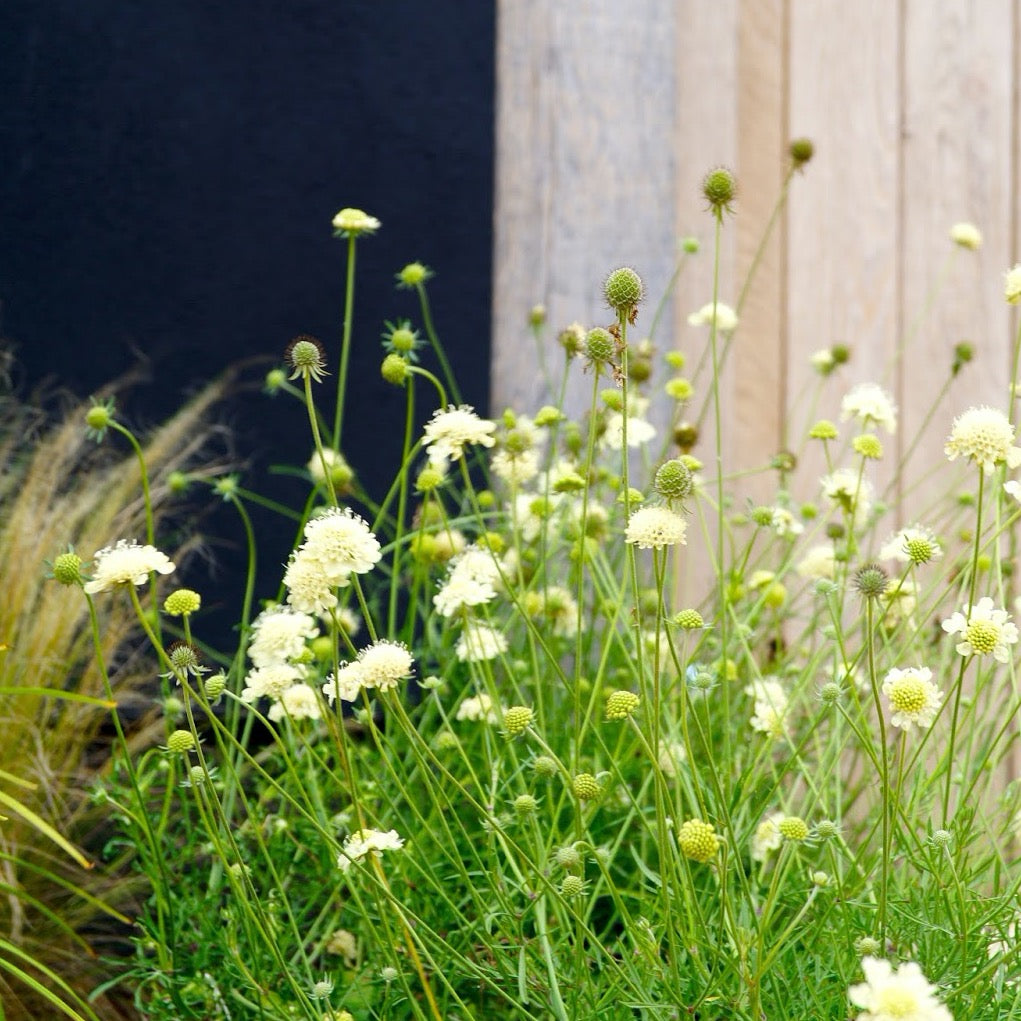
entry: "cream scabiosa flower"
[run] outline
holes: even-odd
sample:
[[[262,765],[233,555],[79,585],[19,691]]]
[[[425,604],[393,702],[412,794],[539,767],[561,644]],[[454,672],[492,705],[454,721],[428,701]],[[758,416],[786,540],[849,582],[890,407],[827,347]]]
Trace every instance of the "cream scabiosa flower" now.
[[[686,522],[682,516],[666,507],[642,507],[632,513],[628,522],[625,534],[626,542],[645,549],[658,548],[686,543]]]
[[[1014,446],[1015,431],[1004,412],[987,406],[970,408],[955,419],[949,436],[945,444],[945,454],[951,462],[959,456],[971,459],[986,471],[992,472],[998,463],[1005,463],[1012,469],[1021,465],[1021,448]]]
[[[913,525],[901,529],[885,541],[879,552],[879,560],[895,560],[905,563],[923,563],[943,557],[943,550],[930,530],[920,525]]]
[[[497,423],[479,418],[470,405],[438,409],[424,428],[424,444],[428,451],[429,460],[433,462],[456,461],[463,456],[465,446],[472,443],[491,448],[495,442],[493,435]]]
[[[1007,663],[1010,657],[1009,646],[1018,642],[1018,628],[1010,621],[1008,612],[995,608],[992,598],[983,597],[975,605],[965,605],[963,612],[956,612],[942,623],[943,630],[949,634],[960,634],[962,639],[956,646],[956,651],[963,656],[992,654],[997,661]]]
[[[478,662],[496,658],[507,651],[509,645],[504,635],[492,626],[481,622],[469,621],[465,626],[463,633],[455,648],[455,652],[459,660],[466,662]]]
[[[970,222],[961,222],[953,225],[949,233],[950,239],[959,246],[973,251],[981,248],[983,239],[979,228]]]
[[[352,865],[371,854],[379,858],[383,851],[400,850],[404,845],[404,841],[394,829],[383,831],[368,828],[350,833],[338,855],[337,865],[345,874]]]
[[[853,417],[859,419],[866,424],[871,422],[883,427],[891,434],[896,433],[897,421],[897,410],[890,396],[878,385],[866,382],[857,385],[843,397],[841,405],[841,420],[847,420]]]
[[[490,724],[499,723],[500,715],[491,697],[485,693],[478,694],[480,695],[467,697],[461,702],[455,715],[456,720],[461,721],[484,722]]]
[[[412,675],[414,660],[408,648],[402,643],[385,640],[380,640],[360,650],[357,661],[359,666],[361,683],[364,688],[376,688],[381,691],[393,690],[399,683]]]
[[[1021,303],[1021,262],[1005,273],[1004,295],[1007,302],[1011,304],[1017,304]]]
[[[953,1021],[952,1015],[934,995],[936,990],[925,978],[918,964],[913,962],[904,963],[895,971],[888,961],[868,956],[861,960],[866,982],[849,987],[848,994],[852,1004],[865,1009],[858,1016],[857,1021]]]
[[[326,572],[337,579],[333,584],[345,584],[351,573],[361,574],[370,571],[381,558],[381,549],[378,540],[364,520],[348,508],[341,509],[334,507],[309,520],[304,529],[305,541],[302,548],[306,555],[320,563]]]
[[[711,302],[704,305],[697,311],[688,316],[688,323],[693,326],[710,325],[714,318],[714,310],[717,329],[722,332],[731,332],[736,329],[739,323],[739,319],[734,309],[722,302],[715,305]]]
[[[286,688],[280,695],[279,700],[270,706],[267,716],[270,720],[276,722],[286,718],[294,720],[305,719],[321,719],[322,712],[321,705],[314,689],[306,683],[300,683]]]
[[[932,673],[929,668],[891,669],[884,678],[882,689],[888,700],[893,711],[891,725],[909,731],[915,726],[922,728],[930,727],[940,707],[943,695],[931,681]]]
[[[296,660],[304,653],[306,640],[313,638],[319,633],[314,617],[285,606],[272,606],[263,611],[254,621],[248,652],[253,665],[260,667]]]
[[[834,547],[830,544],[821,544],[810,547],[797,563],[795,569],[799,576],[811,580],[827,579],[832,580],[835,576],[836,561]]]
[[[113,546],[102,549],[95,554],[91,580],[85,583],[84,592],[91,594],[109,590],[119,585],[131,584],[138,586],[145,584],[151,572],[167,575],[174,571],[176,565],[163,553],[151,545],[141,545],[134,541],[120,540]]]

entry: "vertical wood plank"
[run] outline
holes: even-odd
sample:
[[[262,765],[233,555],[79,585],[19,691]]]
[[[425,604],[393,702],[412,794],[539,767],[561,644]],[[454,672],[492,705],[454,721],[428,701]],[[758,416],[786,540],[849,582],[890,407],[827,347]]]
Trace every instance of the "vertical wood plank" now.
[[[497,40],[497,151],[494,278],[494,352],[492,386],[494,409],[511,403],[524,411],[547,401],[526,325],[529,308],[538,301],[546,305],[552,334],[576,319],[589,326],[610,321],[600,292],[604,276],[616,266],[632,264],[643,277],[652,305],[667,284],[674,265],[674,125],[676,5],[669,0],[636,0],[625,9],[607,0],[583,0],[572,4],[534,0],[499,0]],[[576,371],[569,387],[568,406],[575,412],[586,405],[588,385]],[[562,353],[557,347],[546,354],[558,369]]]
[[[764,466],[784,444],[783,423],[786,371],[786,293],[786,216],[782,215],[759,254],[786,172],[787,112],[787,0],[741,0],[739,25],[738,154],[741,187],[737,231],[737,287],[741,287],[755,269],[741,312],[741,324],[733,352],[735,377],[733,458],[728,468],[732,472]],[[775,492],[775,476],[765,474],[750,478],[746,494],[755,502],[770,500]]]
[[[674,346],[687,356],[690,374],[707,340],[706,328],[690,326],[687,316],[711,301],[713,282],[713,221],[702,193],[702,180],[709,170],[722,164],[739,175],[737,129],[738,55],[738,0],[706,4],[698,0],[682,0],[677,43],[676,153],[677,235],[698,237],[701,247],[699,254],[686,261],[676,289]],[[703,541],[698,522],[692,522],[692,538],[682,557],[674,595],[677,605],[699,605],[712,590],[713,572],[708,550],[715,548],[715,529],[712,522]],[[720,254],[720,300],[732,305],[735,300],[737,233],[732,220],[722,235]],[[709,418],[694,453],[707,464],[707,476],[714,476],[715,435]],[[735,371],[732,359],[720,382],[723,407],[734,410]],[[734,417],[731,413],[723,422],[722,436],[724,464],[729,463],[734,449]],[[708,373],[702,373],[692,405],[696,412],[708,394]]]
[[[840,397],[856,382],[870,381],[893,387],[894,379],[882,377],[899,325],[899,91],[900,29],[897,5],[881,0],[847,4],[827,0],[817,3],[792,3],[790,29],[790,128],[792,135],[813,140],[816,155],[792,186],[788,216],[789,258],[788,287],[788,425],[792,446],[802,441],[814,417],[838,418]],[[837,344],[847,344],[852,352],[851,364],[822,383],[808,361],[813,351]],[[797,498],[818,499],[818,478],[826,471],[821,452],[814,443],[803,450]],[[890,469],[881,466],[872,478],[878,489],[890,478]]]
[[[1014,64],[1010,0],[987,0],[982,4],[933,4],[909,0],[905,6],[903,306],[906,337],[900,388],[905,441],[914,436],[948,377],[954,345],[963,339],[975,343],[977,359],[962,371],[920,442],[907,477],[913,507],[923,507],[944,488],[952,469],[971,487],[976,483],[974,469],[964,465],[943,469],[936,480],[914,485],[932,466],[943,463],[943,443],[955,416],[974,404],[988,404],[1008,410],[1004,381],[1009,379],[1011,351],[1009,309],[1002,297],[1002,272],[1010,261],[1012,216],[1016,193],[1012,185],[1012,102],[1016,71]],[[950,226],[961,219],[974,222],[984,234],[983,248],[976,253],[958,248],[947,239]]]

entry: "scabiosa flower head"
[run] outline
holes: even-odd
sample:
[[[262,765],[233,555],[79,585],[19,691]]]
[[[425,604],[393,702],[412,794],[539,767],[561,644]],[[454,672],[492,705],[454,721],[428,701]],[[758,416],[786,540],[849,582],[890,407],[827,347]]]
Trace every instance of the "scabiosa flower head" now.
[[[717,330],[722,333],[732,333],[739,324],[739,318],[733,308],[723,303],[718,302],[715,306],[710,302],[688,316],[688,324],[694,326],[711,325],[715,317]]]
[[[880,549],[879,558],[883,560],[896,560],[905,563],[923,564],[942,557],[943,550],[931,531],[920,525],[913,525],[901,529],[887,540]]]
[[[814,143],[809,138],[798,138],[792,140],[789,144],[788,151],[792,161],[796,167],[801,167],[812,159],[814,152]]]
[[[1021,262],[1005,273],[1005,281],[1004,288],[1005,300],[1011,304],[1017,304],[1021,303]]]
[[[526,706],[513,706],[504,711],[503,723],[506,733],[511,737],[520,735],[531,725],[533,718],[533,710]]]
[[[882,689],[888,700],[893,711],[891,725],[910,731],[914,725],[924,729],[930,727],[940,707],[943,696],[931,679],[933,674],[929,668],[916,668],[898,669],[889,670],[883,682]]]
[[[945,454],[951,462],[959,456],[971,459],[986,471],[992,472],[997,464],[1004,462],[1012,469],[1021,465],[1021,448],[1014,446],[1015,431],[1004,412],[987,406],[970,408],[955,419],[950,435],[945,444]]]
[[[678,612],[673,619],[673,623],[677,626],[685,630],[696,630],[705,627],[705,622],[700,612],[695,609],[688,608]]]
[[[175,570],[175,565],[166,555],[150,545],[141,545],[133,541],[119,540],[114,547],[107,547],[97,552],[94,559],[91,580],[84,585],[84,592],[91,594],[109,590],[119,585],[132,584],[139,587],[146,583],[151,572],[169,574]]]
[[[872,505],[873,489],[871,483],[856,470],[841,468],[822,478],[821,483],[824,496],[834,505],[841,508],[844,512],[853,514],[853,521],[856,526],[861,525],[867,517]]]
[[[358,699],[364,686],[362,677],[361,664],[356,660],[340,667],[336,674],[329,674],[321,690],[332,706],[338,697],[347,702],[353,702]]]
[[[263,611],[252,624],[252,635],[248,651],[252,663],[257,667],[297,660],[304,654],[307,640],[317,637],[318,629],[315,619],[310,615],[286,606],[271,606]]]
[[[460,721],[479,722],[490,724],[498,724],[500,717],[500,712],[498,707],[487,693],[481,693],[476,696],[470,696],[462,701],[455,715],[455,719]]]
[[[617,353],[617,342],[609,331],[601,327],[596,327],[587,332],[584,347],[586,356],[590,363],[597,365],[613,361]]]
[[[402,643],[385,640],[380,640],[364,648],[359,652],[358,659],[362,686],[366,688],[376,687],[381,691],[393,690],[399,683],[412,675],[414,660],[408,648]]]
[[[888,961],[868,956],[861,960],[866,982],[849,987],[848,995],[853,1005],[863,1008],[856,1021],[953,1021],[952,1015],[935,996],[936,989],[925,978],[918,964],[913,962],[903,963],[895,971]]]
[[[759,822],[751,841],[750,855],[753,860],[763,862],[771,852],[776,850],[782,845],[783,837],[778,825],[787,816],[782,812],[773,812],[765,817]]]
[[[52,576],[60,585],[77,585],[83,582],[81,569],[82,565],[81,557],[71,550],[55,557],[52,566]]]
[[[720,837],[716,835],[714,826],[699,819],[690,819],[681,824],[677,835],[678,845],[683,855],[690,859],[703,864],[707,863],[716,856],[722,843]]]
[[[625,440],[629,448],[637,448],[648,442],[656,436],[656,427],[645,417],[650,404],[649,399],[638,396],[636,391],[629,395],[626,410],[612,411],[606,417],[604,430],[599,440],[600,447],[606,450],[623,451]]]
[[[754,699],[754,710],[749,722],[753,729],[776,739],[782,738],[784,731],[783,727],[784,717],[788,708],[788,697],[782,685],[774,678],[767,677],[755,680],[745,688],[745,693]]]
[[[400,850],[404,845],[404,839],[393,829],[386,831],[365,828],[354,832],[349,835],[338,855],[337,863],[342,872],[348,872],[352,865],[371,854],[379,858],[384,851]]]
[[[169,594],[164,602],[164,611],[171,616],[186,616],[197,612],[201,606],[201,596],[195,591],[188,589],[179,589]]]
[[[172,675],[179,681],[184,677],[189,675],[197,677],[209,671],[200,664],[198,652],[194,646],[182,641],[174,641],[167,650],[170,662]]]
[[[798,562],[795,569],[799,576],[812,580],[822,579],[831,580],[835,577],[835,550],[831,544],[820,544],[809,548]]]
[[[606,719],[613,721],[620,721],[631,717],[636,711],[640,703],[639,695],[629,691],[621,690],[611,693],[607,700],[606,707]]]
[[[295,338],[290,342],[285,350],[285,359],[291,366],[293,370],[289,378],[292,380],[300,377],[309,378],[316,382],[321,382],[328,373],[325,368],[326,360],[325,349],[319,339],[306,335],[302,335]]]
[[[949,235],[951,241],[961,247],[974,251],[981,248],[983,239],[980,231],[977,226],[969,222],[960,222],[955,224],[950,228]]]
[[[525,485],[538,475],[540,464],[540,454],[537,450],[531,449],[516,451],[505,449],[494,454],[490,463],[493,474],[509,485],[515,487]]]
[[[883,454],[883,447],[881,442],[875,434],[871,433],[865,433],[853,438],[852,443],[852,449],[863,458],[878,460],[882,458]]]
[[[856,570],[853,579],[854,587],[864,600],[877,599],[886,594],[889,584],[889,577],[886,571],[877,563],[866,563]]]
[[[645,549],[658,548],[686,543],[686,522],[681,515],[665,507],[644,507],[635,511],[629,519],[625,535],[626,542]]]
[[[660,465],[655,474],[653,486],[657,493],[666,500],[682,500],[691,495],[694,488],[693,474],[686,464],[678,458],[674,458]]]
[[[321,704],[315,690],[307,684],[299,683],[284,689],[279,698],[268,710],[268,718],[275,722],[287,718],[294,720],[309,719],[315,720],[321,718],[322,712]]]
[[[837,428],[833,422],[825,419],[821,419],[814,423],[810,429],[808,434],[810,438],[822,440],[834,440],[838,438],[839,434]]]
[[[889,394],[879,386],[873,383],[866,382],[857,385],[843,397],[841,405],[841,418],[846,421],[854,416],[866,424],[871,422],[883,427],[891,434],[896,433],[897,419],[897,410]]]
[[[734,200],[737,188],[735,179],[731,171],[724,167],[717,167],[707,173],[702,182],[702,192],[709,204],[708,208],[713,212],[718,219],[722,219],[723,213],[732,213],[731,204]]]
[[[572,790],[574,794],[579,800],[584,801],[592,800],[598,798],[602,791],[601,785],[594,775],[587,773],[578,773],[572,779]]]
[[[582,878],[573,874],[569,874],[563,878],[560,889],[561,895],[568,899],[580,896],[584,891],[584,882]]]
[[[362,574],[372,569],[381,557],[381,548],[378,540],[364,520],[348,508],[341,509],[334,507],[308,521],[304,529],[305,541],[302,547],[302,553],[318,562],[328,576],[335,579],[333,585],[346,584],[350,573]]]
[[[242,701],[250,704],[263,697],[268,697],[274,700],[278,700],[286,689],[304,679],[304,668],[289,663],[279,662],[259,667],[248,674],[245,679],[245,685],[240,696]]]
[[[491,625],[475,621],[468,621],[455,649],[458,659],[464,662],[480,662],[496,658],[507,651],[508,645],[505,636]]]
[[[338,584],[348,584],[347,574],[340,580],[335,580],[333,573],[327,570],[321,562],[302,548],[292,553],[284,573],[283,582],[288,591],[288,602],[295,610],[305,614],[321,614],[327,612],[337,605],[337,596],[334,590]]]
[[[320,452],[314,451],[306,466],[313,481],[319,485],[325,484],[326,476],[324,469],[324,461],[330,477],[336,491],[344,491],[349,487],[354,478],[354,472],[344,456],[331,448],[327,447]]]
[[[168,736],[166,750],[172,754],[185,754],[191,751],[195,748],[195,739],[192,733],[187,730],[180,729],[174,731]]]
[[[607,277],[604,283],[604,297],[610,308],[616,311],[631,312],[644,297],[644,288],[641,278],[635,270],[629,267],[621,267],[611,272]]]
[[[378,219],[357,208],[345,207],[334,215],[332,222],[336,237],[357,237],[363,234],[370,235],[379,229],[381,225]]]
[[[809,827],[801,817],[793,816],[785,816],[777,821],[777,829],[781,836],[785,839],[792,842],[801,842],[807,839],[809,835]]]
[[[496,428],[496,423],[479,417],[469,404],[445,409],[437,409],[424,429],[424,443],[428,451],[429,460],[433,462],[456,461],[463,456],[465,444],[478,444],[490,448],[496,443],[492,434]]]
[[[942,622],[942,629],[949,634],[961,634],[962,640],[956,645],[956,651],[963,656],[992,654],[998,662],[1007,663],[1010,657],[1009,646],[1018,642],[1018,631],[1005,610],[996,609],[991,598],[983,597],[975,605],[966,605],[963,612],[956,612],[948,619]]]

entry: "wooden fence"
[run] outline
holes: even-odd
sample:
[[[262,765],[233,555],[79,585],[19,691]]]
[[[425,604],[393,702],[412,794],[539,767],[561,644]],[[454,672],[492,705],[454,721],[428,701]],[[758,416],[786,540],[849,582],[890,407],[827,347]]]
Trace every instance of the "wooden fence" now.
[[[662,345],[691,351],[704,337],[686,323],[687,314],[710,300],[712,224],[699,190],[704,172],[721,163],[735,171],[741,193],[723,242],[722,300],[732,303],[780,192],[790,137],[812,138],[817,156],[796,179],[744,309],[727,380],[725,447],[730,466],[759,465],[790,440],[783,427],[800,428],[793,406],[810,373],[809,354],[836,342],[851,345],[854,359],[831,390],[833,405],[850,382],[882,379],[895,396],[902,416],[896,444],[907,444],[947,377],[955,343],[973,340],[979,359],[963,372],[920,447],[919,465],[938,457],[952,416],[977,401],[1003,405],[1014,323],[1002,296],[1003,272],[1019,258],[1019,4],[1010,0],[715,0],[498,0],[497,170],[493,387],[494,406],[533,407],[543,402],[525,321],[533,303],[545,303],[552,326],[606,323],[598,288],[607,270],[626,262],[640,270],[654,300],[663,290],[675,265],[678,237],[693,234],[703,241],[702,253],[683,273]],[[985,237],[980,252],[957,249],[947,239],[952,223],[974,221]]]

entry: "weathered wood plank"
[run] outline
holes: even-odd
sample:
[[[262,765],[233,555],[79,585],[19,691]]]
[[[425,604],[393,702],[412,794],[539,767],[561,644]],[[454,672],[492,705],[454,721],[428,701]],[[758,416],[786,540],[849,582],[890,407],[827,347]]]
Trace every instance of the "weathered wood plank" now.
[[[896,5],[881,0],[851,4],[829,2],[791,5],[790,35],[790,132],[813,140],[816,154],[801,178],[793,181],[789,208],[788,335],[787,407],[791,443],[798,446],[815,417],[838,418],[840,397],[856,382],[871,381],[894,387],[894,378],[883,378],[887,357],[899,329],[899,95],[900,29]],[[808,359],[815,350],[845,343],[852,351],[851,364],[821,384]],[[818,479],[826,470],[818,444],[810,444],[803,454],[796,493],[800,499],[818,499]],[[878,489],[890,478],[890,468],[882,465],[871,475]]]
[[[528,0],[500,0],[498,7],[497,170],[496,174],[493,407],[535,408],[546,400],[526,326],[528,311],[537,301],[545,304],[553,333],[576,319],[589,326],[609,321],[600,290],[605,275],[617,265],[632,264],[642,274],[652,302],[661,294],[673,270],[675,247],[675,37],[679,8],[670,0],[636,0],[624,9],[608,0],[587,0],[570,4]],[[588,385],[576,371],[569,392],[569,406],[576,410],[586,405]],[[548,351],[549,363],[559,368],[560,350]]]

